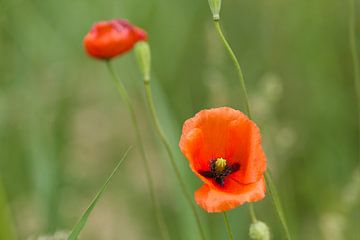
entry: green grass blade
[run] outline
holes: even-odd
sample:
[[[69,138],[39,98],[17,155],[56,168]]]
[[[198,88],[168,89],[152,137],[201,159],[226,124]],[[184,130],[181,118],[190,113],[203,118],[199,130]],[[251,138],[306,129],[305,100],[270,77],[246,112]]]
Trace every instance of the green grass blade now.
[[[107,187],[110,181],[121,165],[126,158],[129,151],[130,151],[131,147],[129,147],[110,175],[104,184],[98,192],[94,198],[91,203],[82,216],[71,232],[68,238],[68,240],[76,240],[86,223],[90,214],[95,207],[98,201]]]

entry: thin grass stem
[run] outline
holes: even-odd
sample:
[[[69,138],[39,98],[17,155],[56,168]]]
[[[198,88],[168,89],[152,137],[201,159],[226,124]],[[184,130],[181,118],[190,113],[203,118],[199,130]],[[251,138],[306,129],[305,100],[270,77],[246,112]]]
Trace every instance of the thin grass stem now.
[[[165,147],[168,154],[172,166],[175,172],[175,175],[180,184],[181,189],[184,196],[190,206],[196,221],[197,225],[201,238],[201,239],[205,240],[206,239],[204,231],[201,222],[200,218],[192,201],[192,198],[187,189],[185,183],[182,178],[180,171],[176,163],[172,148],[160,124],[157,114],[152,95],[152,92],[150,83],[150,79],[144,79],[144,84],[146,96],[147,103],[150,110],[153,123],[158,134],[162,142]]]
[[[242,70],[238,60],[235,54],[223,33],[219,20],[214,20],[214,24],[218,34],[234,65],[237,71],[240,83],[242,99],[245,105],[245,113],[251,120],[251,114],[249,102],[244,78]],[[265,178],[270,190],[270,195],[272,199],[274,206],[280,221],[282,225],[287,239],[291,240],[291,238],[283,211],[279,196],[278,197],[276,186],[272,180],[271,175],[268,168],[265,174]],[[255,211],[250,206],[250,213],[252,217],[252,220],[256,219]]]
[[[227,212],[223,212],[224,220],[224,222],[226,226],[229,240],[234,240],[233,234],[231,228],[228,217]]]
[[[135,131],[138,144],[139,145],[144,167],[145,169],[145,173],[149,189],[151,199],[154,209],[155,216],[158,224],[162,239],[166,240],[170,240],[169,232],[165,223],[163,214],[157,202],[155,189],[153,179],[151,174],[149,162],[146,155],[144,146],[142,138],[140,132],[140,130],[134,108],[125,87],[112,66],[111,62],[107,60],[106,64],[118,91],[119,94],[125,103],[127,107],[130,114],[133,125]]]

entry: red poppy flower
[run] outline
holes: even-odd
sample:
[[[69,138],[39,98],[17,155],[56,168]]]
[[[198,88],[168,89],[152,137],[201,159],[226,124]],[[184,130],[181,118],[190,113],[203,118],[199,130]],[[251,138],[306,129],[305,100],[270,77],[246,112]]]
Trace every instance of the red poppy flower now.
[[[266,169],[266,158],[261,145],[261,139],[260,132],[256,124],[241,112],[227,107],[221,107],[207,110],[203,110],[196,114],[195,117],[188,119],[184,124],[179,145],[183,153],[189,161],[191,168],[194,172],[205,184],[195,192],[195,202],[208,212],[220,212],[232,209],[246,202],[254,202],[262,199],[265,195],[265,183],[263,174]]]
[[[86,50],[89,55],[96,58],[105,59],[109,59],[124,53],[132,49],[135,44],[139,41],[147,41],[147,33],[143,30],[130,24],[127,20],[111,20],[109,21],[105,21],[94,24],[91,30],[85,37],[83,42]]]

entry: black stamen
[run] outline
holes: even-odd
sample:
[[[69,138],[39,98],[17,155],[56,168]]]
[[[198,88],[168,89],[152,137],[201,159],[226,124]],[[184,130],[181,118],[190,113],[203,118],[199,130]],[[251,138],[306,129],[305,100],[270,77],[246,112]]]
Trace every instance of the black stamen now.
[[[224,185],[224,177],[216,177],[215,179],[216,183],[218,183],[222,188]]]
[[[207,178],[214,178],[215,176],[213,172],[211,171],[199,171],[199,174]]]

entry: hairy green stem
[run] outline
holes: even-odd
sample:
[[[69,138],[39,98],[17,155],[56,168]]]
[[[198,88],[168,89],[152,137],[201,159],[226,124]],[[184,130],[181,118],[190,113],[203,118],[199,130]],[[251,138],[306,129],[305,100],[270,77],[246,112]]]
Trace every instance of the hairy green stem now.
[[[257,222],[256,214],[254,208],[253,204],[251,203],[249,203],[249,209],[252,222],[255,223]]]
[[[168,154],[172,166],[175,172],[175,175],[180,184],[182,192],[190,206],[196,220],[197,226],[202,239],[204,240],[206,239],[204,231],[201,224],[200,218],[192,201],[192,197],[189,193],[183,180],[179,169],[176,163],[174,155],[170,144],[164,133],[164,132],[160,125],[159,119],[158,119],[153,99],[151,90],[150,79],[144,79],[144,83],[147,103],[150,110],[153,123],[158,134],[162,142],[165,147]]]
[[[224,220],[225,224],[227,229],[228,235],[229,240],[234,240],[233,234],[231,228],[228,217],[226,212],[223,212]]]
[[[251,118],[251,114],[250,109],[247,92],[244,78],[242,70],[237,58],[230,45],[226,39],[221,28],[219,21],[214,21],[215,27],[217,31],[217,32],[221,39],[232,61],[236,68],[240,82],[241,90],[243,101],[245,105],[245,113],[249,116],[247,117]]]
[[[349,5],[350,9],[349,20],[349,35],[350,49],[352,57],[354,74],[354,80],[355,90],[357,101],[357,107],[358,127],[358,159],[360,159],[360,75],[359,62],[358,51],[356,41],[356,14],[355,9],[356,9],[354,0],[350,0]]]
[[[242,99],[245,105],[245,113],[251,120],[251,114],[249,102],[244,78],[241,67],[234,52],[225,37],[222,31],[220,23],[218,20],[214,20],[215,27],[217,32],[221,39],[223,44],[227,51],[237,71],[240,82],[242,97]],[[290,240],[291,238],[283,211],[279,196],[278,196],[276,187],[272,179],[268,168],[265,174],[266,182],[267,182],[270,190],[270,194],[276,211],[284,230],[286,237]],[[254,210],[253,212],[250,206],[250,210],[253,221],[256,217]]]
[[[153,181],[151,174],[149,163],[145,151],[143,141],[141,136],[137,118],[132,103],[126,90],[122,82],[116,73],[112,66],[110,61],[107,61],[106,63],[109,71],[115,84],[119,94],[127,106],[128,110],[130,114],[133,125],[135,129],[136,135],[137,140],[139,145],[144,167],[145,169],[145,173],[148,184],[151,199],[153,204],[156,217],[161,235],[164,240],[170,239],[169,233],[166,225],[164,219],[162,212],[157,202],[155,189]]]

